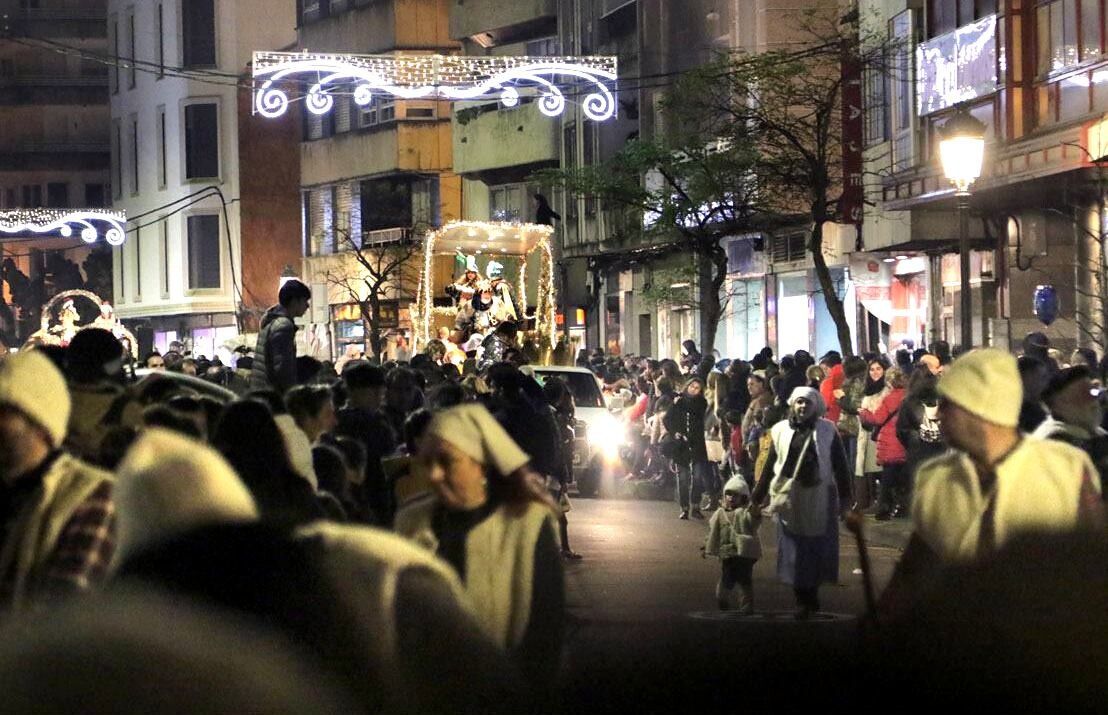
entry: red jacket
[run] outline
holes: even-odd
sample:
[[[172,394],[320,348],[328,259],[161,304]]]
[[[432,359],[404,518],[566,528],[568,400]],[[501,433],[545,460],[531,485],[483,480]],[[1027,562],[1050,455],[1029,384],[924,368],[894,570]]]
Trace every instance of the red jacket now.
[[[841,409],[838,404],[833,394],[835,390],[841,389],[845,381],[845,377],[842,364],[832,367],[827,376],[820,384],[820,392],[827,409],[826,419],[830,420],[833,423],[837,424],[841,413]]]
[[[881,428],[876,437],[877,443],[877,461],[881,466],[904,463],[907,458],[905,449],[896,434],[897,414],[906,395],[906,389],[898,388],[889,392],[878,407],[876,411],[860,410],[859,415],[865,425]]]

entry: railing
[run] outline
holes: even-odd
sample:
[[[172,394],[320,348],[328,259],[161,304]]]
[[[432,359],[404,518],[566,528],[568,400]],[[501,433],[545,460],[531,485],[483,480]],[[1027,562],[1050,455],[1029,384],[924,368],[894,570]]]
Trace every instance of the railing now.
[[[409,227],[398,227],[368,231],[364,231],[362,235],[362,246],[374,245],[401,242],[409,240],[412,236],[412,229]]]

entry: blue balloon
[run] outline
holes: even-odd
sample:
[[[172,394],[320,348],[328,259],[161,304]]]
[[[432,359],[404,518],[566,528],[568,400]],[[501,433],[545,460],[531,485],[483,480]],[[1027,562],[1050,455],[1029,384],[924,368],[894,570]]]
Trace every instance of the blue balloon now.
[[[1053,285],[1038,285],[1035,291],[1033,301],[1033,311],[1037,318],[1045,325],[1049,326],[1057,317],[1059,309],[1059,302],[1057,292]]]

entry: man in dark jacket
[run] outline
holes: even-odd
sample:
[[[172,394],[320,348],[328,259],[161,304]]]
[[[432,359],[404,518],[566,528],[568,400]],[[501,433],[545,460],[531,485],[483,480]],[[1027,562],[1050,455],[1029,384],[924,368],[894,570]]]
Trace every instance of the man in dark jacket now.
[[[386,390],[386,377],[383,369],[364,361],[356,361],[347,365],[342,374],[342,381],[347,391],[347,403],[337,411],[335,435],[351,437],[366,447],[367,459],[363,483],[352,489],[362,511],[361,520],[389,527],[395,509],[391,486],[387,481],[381,461],[396,449],[396,436],[383,409]]]
[[[297,383],[295,336],[297,328],[293,321],[307,311],[311,297],[310,289],[303,282],[294,279],[286,282],[281,288],[279,294],[279,304],[268,309],[262,320],[255,351],[251,377],[251,389],[274,389],[282,395]]]

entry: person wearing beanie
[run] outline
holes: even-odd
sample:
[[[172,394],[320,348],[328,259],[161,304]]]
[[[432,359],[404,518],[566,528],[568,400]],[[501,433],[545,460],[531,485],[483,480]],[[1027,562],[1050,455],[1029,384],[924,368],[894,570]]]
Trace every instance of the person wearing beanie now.
[[[1108,432],[1102,428],[1103,414],[1102,402],[1104,390],[1093,385],[1091,369],[1084,364],[1062,369],[1053,377],[1043,394],[1043,401],[1051,415],[1034,431],[1034,436],[1043,439],[1054,439],[1074,446],[1086,452],[1090,457],[1098,471],[1102,497],[1105,493],[1105,476],[1108,472]]]
[[[373,514],[377,523],[387,524],[387,515],[393,513],[391,492],[382,465],[382,460],[392,454],[397,445],[397,438],[383,409],[386,392],[386,375],[383,368],[361,360],[348,363],[342,373],[342,383],[346,389],[347,396],[345,405],[336,412],[335,436],[350,437],[364,446],[367,456],[363,481],[352,489],[352,496],[362,514]]]
[[[138,428],[141,424],[142,408],[132,393],[123,386],[122,371],[125,355],[123,344],[109,331],[97,328],[87,328],[77,332],[66,351],[65,370],[70,392],[71,410],[65,445],[66,449],[76,456],[93,463],[100,463],[100,447],[106,435],[120,427]]]
[[[729,610],[731,606],[731,593],[736,585],[740,587],[739,615],[753,615],[753,587],[752,574],[755,563],[761,557],[762,549],[758,531],[762,516],[761,510],[751,505],[750,488],[741,476],[734,476],[724,485],[722,507],[714,512],[710,521],[703,555],[719,557],[721,570],[715,593],[720,610]]]
[[[307,313],[311,298],[311,291],[307,285],[297,279],[290,279],[281,286],[278,297],[279,303],[269,308],[262,319],[255,349],[251,377],[251,388],[256,389],[273,389],[282,395],[297,383],[295,338],[297,327],[293,321]]]
[[[919,466],[913,505],[914,532],[883,599],[894,605],[911,593],[921,592],[944,564],[973,562],[992,555],[1014,537],[1104,528],[1104,509],[1096,471],[1087,454],[1057,440],[1043,440],[1021,434],[1018,427],[1023,392],[1016,359],[1005,351],[988,348],[971,351],[955,360],[938,383],[941,431],[951,450]]]
[[[0,610],[23,610],[37,603],[89,590],[103,579],[114,550],[114,509],[111,476],[64,451],[63,446],[72,407],[69,391],[62,373],[40,351],[28,350],[0,360],[0,540]]]
[[[487,635],[513,657],[529,682],[541,689],[559,667],[564,619],[564,580],[558,543],[555,508],[544,487],[529,466],[530,459],[484,406],[473,402],[435,413],[416,458],[425,468],[434,493],[402,508],[396,517],[396,531],[435,552],[455,569],[473,606],[477,620]]]
[[[838,517],[849,505],[851,471],[836,426],[824,418],[826,407],[818,390],[800,387],[794,390],[788,401],[789,419],[777,423],[770,430],[772,441],[765,464],[752,497],[752,504],[757,508],[770,498],[769,512],[775,515],[778,526],[777,573],[780,581],[793,587],[797,607],[795,618],[803,621],[819,611],[818,588],[823,583],[838,582],[839,548]]]

